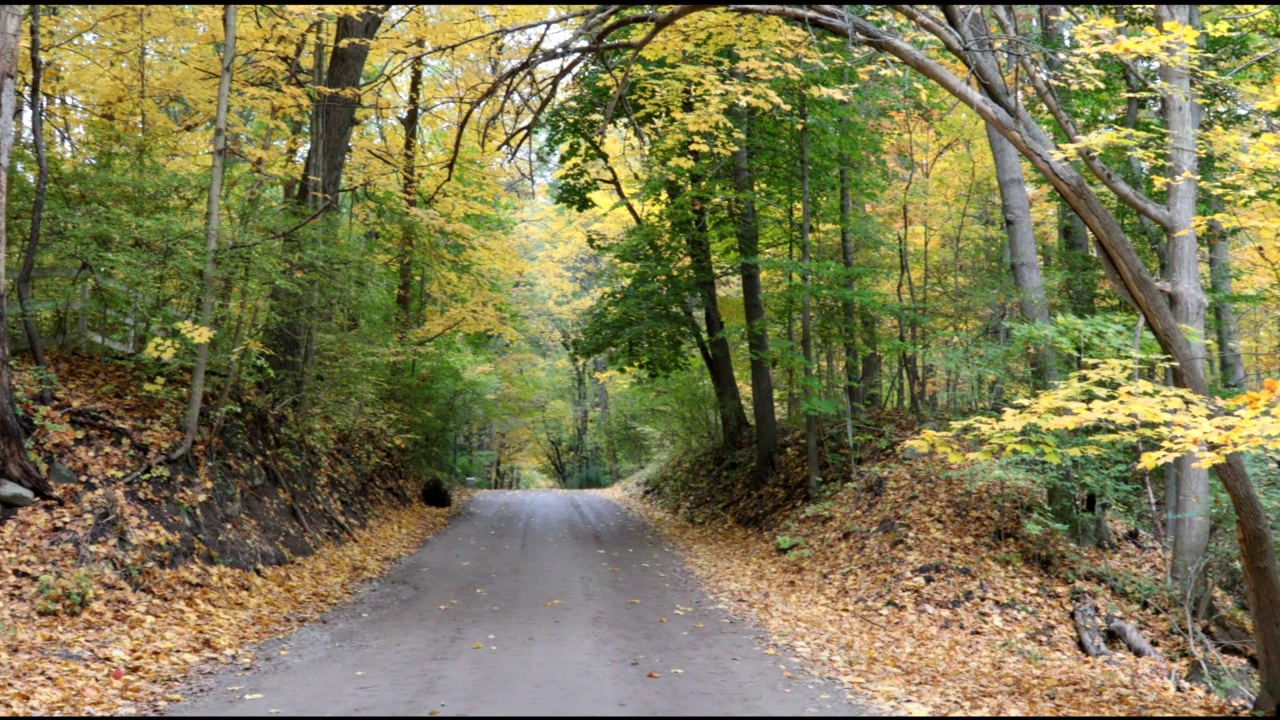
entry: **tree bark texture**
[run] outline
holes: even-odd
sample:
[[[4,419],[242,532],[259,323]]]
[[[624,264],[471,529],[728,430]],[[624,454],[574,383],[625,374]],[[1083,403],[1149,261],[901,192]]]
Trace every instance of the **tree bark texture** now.
[[[1011,271],[1018,296],[1020,315],[1025,322],[1049,324],[1049,316],[1024,178],[1019,155],[1014,147],[988,124],[986,131],[993,158],[1001,200],[1004,223],[1009,242]],[[1035,375],[1038,387],[1045,388],[1057,379],[1056,356],[1051,345],[1046,344],[1035,349]]]
[[[759,262],[759,232],[754,195],[755,191],[748,147],[748,138],[744,138],[734,152],[732,170],[733,187],[738,200],[735,204],[735,228],[739,253],[751,374],[753,416],[755,423],[756,458],[755,477],[756,483],[762,483],[777,472],[779,465],[777,424],[771,373],[767,327]],[[742,117],[739,128],[746,131],[749,118]]]
[[[296,187],[295,204],[305,216],[322,216],[336,206],[360,94],[360,81],[371,43],[383,21],[383,10],[367,6],[356,13],[338,17],[333,47],[325,65],[322,48],[317,48],[314,71],[316,76],[310,131],[310,143],[301,178]],[[268,330],[268,343],[273,349],[272,364],[281,382],[283,393],[301,395],[305,392],[307,368],[314,353],[313,305],[320,269],[312,266],[309,247],[295,231],[284,238],[285,255],[290,258],[283,281],[274,286],[271,299],[279,320]]]
[[[710,355],[710,373],[717,400],[722,427],[722,440],[727,445],[733,445],[743,436],[749,426],[736,381],[728,340],[720,313],[708,229],[706,208],[699,197],[691,192],[690,203],[693,216],[693,226],[686,236],[687,249],[700,298],[702,302],[706,340]]]

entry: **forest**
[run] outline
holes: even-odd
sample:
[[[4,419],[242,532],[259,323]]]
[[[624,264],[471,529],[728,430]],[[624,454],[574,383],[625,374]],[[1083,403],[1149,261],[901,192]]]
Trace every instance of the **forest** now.
[[[641,472],[647,499],[692,521],[750,529],[791,573],[826,562],[820,576],[863,581],[835,548],[896,538],[903,522],[868,505],[903,492],[939,513],[911,526],[924,536],[989,521],[970,554],[1063,579],[1059,624],[1078,645],[1072,664],[1115,650],[1180,663],[1233,705],[1150,706],[1147,712],[1275,711],[1280,688],[1280,232],[1280,13],[1268,6],[569,6],[0,6],[0,557],[0,591],[53,604],[47,616],[75,615],[113,587],[177,598],[197,565],[257,572],[410,520],[379,513],[416,504],[423,481],[453,489],[604,489]],[[31,714],[62,708],[59,691],[40,685],[2,709]],[[0,674],[20,673],[22,631],[1,641]],[[27,622],[19,609],[0,607],[0,635]]]

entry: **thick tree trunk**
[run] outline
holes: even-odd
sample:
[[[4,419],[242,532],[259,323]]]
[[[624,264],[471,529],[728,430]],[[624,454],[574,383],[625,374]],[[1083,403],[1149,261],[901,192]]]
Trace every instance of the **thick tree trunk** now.
[[[728,342],[719,309],[714,270],[709,239],[706,210],[700,197],[693,193],[690,202],[694,221],[692,230],[687,235],[687,248],[699,295],[702,302],[707,345],[710,353],[711,378],[717,399],[722,428],[722,440],[727,445],[733,445],[743,436],[749,427],[737,385]]]
[[[1037,253],[1028,197],[1019,155],[1014,147],[993,128],[987,124],[986,131],[993,158],[1001,199],[1004,222],[1009,242],[1011,270],[1018,296],[1020,315],[1025,322],[1048,324],[1049,315]],[[1043,389],[1057,380],[1056,357],[1052,347],[1047,344],[1036,348],[1034,364],[1037,385]]]
[[[21,6],[4,5],[0,7],[0,479],[6,479],[33,491],[40,497],[55,498],[52,486],[36,471],[28,459],[22,430],[16,417],[12,383],[6,304],[4,300],[7,293],[6,278],[8,175],[10,156],[14,139],[14,118],[16,114],[16,82],[17,58],[22,11]]]
[[[203,271],[200,310],[200,325],[207,328],[212,327],[221,213],[221,196],[227,147],[226,132],[229,99],[235,56],[237,5],[226,5],[224,9],[224,48],[216,106],[211,177],[207,196],[205,261]],[[190,451],[196,437],[203,400],[209,347],[209,342],[197,344],[197,354],[193,370],[185,418],[183,423],[184,439],[171,458],[178,458]]]
[[[756,483],[762,483],[775,473],[779,467],[778,446],[778,433],[771,375],[768,336],[759,263],[759,232],[754,199],[754,179],[751,172],[748,139],[744,138],[734,153],[732,171],[734,189],[737,199],[735,206],[735,227],[739,253],[751,373],[753,416],[755,423],[756,456],[755,477]],[[741,117],[740,128],[746,133],[749,117]]]
[[[316,78],[310,132],[310,145],[301,177],[293,200],[304,217],[322,216],[336,207],[359,99],[360,82],[371,43],[383,20],[381,9],[366,6],[356,14],[345,14],[338,17],[334,42],[325,71],[322,48],[316,54]],[[286,256],[290,258],[285,281],[274,286],[271,301],[278,318],[266,335],[274,353],[270,357],[284,394],[302,395],[305,391],[307,371],[314,356],[313,296],[321,269],[312,266],[309,247],[296,232],[284,238]]]
[[[42,90],[43,66],[41,57],[40,16],[42,11],[40,5],[34,3],[30,8],[30,57],[32,66],[29,93],[33,147],[38,169],[27,245],[20,272],[16,280],[16,287],[22,313],[22,321],[35,364],[45,376],[40,379],[40,401],[47,405],[53,400],[47,373],[48,368],[32,302],[31,282],[39,241],[49,174],[46,147],[43,135],[43,119]]]
[[[1189,58],[1184,48],[1175,53],[1173,62],[1161,63],[1160,74],[1163,86],[1169,88],[1162,96],[1167,133],[1167,205],[1170,217],[1167,233],[1168,280],[1170,287],[1171,308],[1175,321],[1187,329],[1190,344],[1188,362],[1194,365],[1197,375],[1204,376],[1206,314],[1208,302],[1200,280],[1197,237],[1194,222],[1197,200],[1199,160],[1196,148],[1200,122],[1200,110],[1192,89]],[[1210,529],[1209,506],[1211,501],[1207,469],[1197,468],[1194,454],[1178,459],[1178,497],[1173,544],[1172,576],[1185,593],[1194,582],[1207,551]],[[1176,22],[1185,27],[1193,27],[1192,8],[1188,6],[1156,6],[1157,25]]]

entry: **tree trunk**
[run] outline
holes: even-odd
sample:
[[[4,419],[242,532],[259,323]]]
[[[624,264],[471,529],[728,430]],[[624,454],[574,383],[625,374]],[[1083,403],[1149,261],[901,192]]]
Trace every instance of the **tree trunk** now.
[[[44,498],[56,498],[51,485],[37,472],[28,459],[22,430],[15,413],[9,346],[6,298],[7,293],[6,280],[8,175],[10,156],[14,139],[14,118],[16,114],[16,82],[17,58],[22,11],[21,6],[4,5],[0,7],[0,479],[6,479],[24,487]]]
[[[305,217],[322,216],[336,207],[359,99],[360,81],[371,43],[383,20],[381,12],[374,7],[365,7],[356,14],[345,14],[338,17],[334,42],[325,72],[321,48],[317,48],[313,107],[310,131],[310,145],[302,174],[293,201]],[[307,283],[306,275],[311,274],[311,289],[317,287],[321,270],[312,266],[309,247],[295,231],[284,238],[286,256],[291,257],[291,266],[286,269],[286,281],[273,287],[271,302],[279,318],[268,331],[268,343],[275,352],[270,357],[284,392],[300,395],[305,391],[307,370],[314,355],[313,291],[293,282],[298,278]]]
[[[1194,223],[1197,200],[1198,155],[1196,149],[1200,120],[1200,109],[1193,94],[1189,58],[1184,47],[1176,53],[1173,61],[1162,63],[1160,69],[1162,85],[1168,88],[1162,98],[1168,139],[1167,152],[1167,204],[1171,221],[1166,230],[1171,309],[1176,322],[1187,329],[1190,344],[1188,361],[1198,376],[1204,377],[1206,311],[1208,304],[1200,279],[1197,238]],[[1201,563],[1207,551],[1210,527],[1209,506],[1211,499],[1207,469],[1195,467],[1196,456],[1188,455],[1178,459],[1178,498],[1173,545],[1172,576],[1184,593],[1196,582]],[[1156,6],[1157,25],[1175,22],[1191,28],[1194,24],[1191,6]]]
[[[811,266],[811,213],[809,150],[809,136],[806,95],[802,87],[800,95],[800,134],[801,224],[800,230],[801,244],[801,266],[803,290],[801,316],[802,350],[804,362],[803,375],[803,396],[805,406],[810,405],[815,387],[811,300],[812,273]],[[817,429],[817,417],[812,407],[804,407],[808,478],[808,493],[810,498],[817,498],[820,480]]]
[[[749,427],[736,382],[729,346],[719,308],[708,230],[706,210],[700,197],[691,193],[690,203],[694,220],[693,228],[687,235],[687,248],[699,295],[703,305],[704,322],[711,363],[711,374],[722,425],[722,440],[727,445],[733,445],[743,436]]]
[[[32,302],[31,282],[40,236],[48,179],[48,162],[43,133],[42,81],[43,71],[40,40],[40,5],[34,3],[30,8],[30,39],[31,77],[29,93],[33,147],[38,169],[32,209],[30,231],[21,269],[16,280],[16,287],[22,313],[22,322],[34,360],[42,375],[40,379],[40,399],[43,404],[49,404],[52,400],[47,364]]]
[[[1237,321],[1231,300],[1232,283],[1229,247],[1230,233],[1216,220],[1210,220],[1208,226],[1210,281],[1214,297],[1213,306],[1219,354],[1220,383],[1223,388],[1237,392],[1244,391],[1246,373],[1241,353]],[[1222,202],[1218,197],[1210,200],[1211,210],[1220,211]]]
[[[777,425],[772,383],[767,328],[759,263],[759,234],[754,195],[755,190],[747,144],[749,139],[744,137],[734,152],[732,174],[735,196],[735,227],[740,261],[747,339],[750,358],[753,412],[756,448],[755,480],[759,485],[775,474],[779,466]],[[750,120],[744,113],[740,119],[740,129],[747,133]]]
[[[1030,210],[1020,158],[1015,148],[988,124],[986,131],[993,158],[1000,193],[1004,221],[1009,243],[1011,271],[1018,294],[1019,309],[1023,320],[1030,323],[1049,324],[1049,314],[1038,259]],[[1034,363],[1037,388],[1046,388],[1057,379],[1056,357],[1051,345],[1045,344],[1036,349]]]
[[[396,302],[399,313],[399,337],[403,344],[412,325],[412,308],[413,258],[416,250],[418,224],[411,214],[418,206],[417,148],[422,84],[424,65],[422,55],[423,45],[420,39],[415,45],[417,54],[411,62],[411,73],[408,100],[408,107],[402,120],[404,135],[402,150],[402,192],[405,208],[408,213],[402,229]]]
[[[860,333],[864,350],[862,357],[861,381],[859,387],[859,398],[865,408],[878,409],[882,406],[882,381],[881,377],[882,359],[878,349],[878,325],[875,317],[867,308],[859,311]]]
[[[235,57],[237,5],[225,5],[224,10],[224,48],[217,99],[213,145],[212,169],[207,198],[205,261],[203,271],[203,282],[200,309],[200,326],[212,328],[221,209],[221,196],[227,147],[226,132],[229,97]],[[200,418],[208,359],[209,342],[197,344],[197,354],[193,370],[184,424],[184,440],[170,458],[176,459],[187,453],[194,443]]]
[[[846,273],[844,288],[846,295],[841,302],[844,366],[844,394],[850,409],[861,407],[861,400],[859,396],[860,378],[858,374],[857,335],[858,330],[857,309],[854,297],[857,288],[854,276],[855,251],[851,226],[851,198],[847,156],[842,158],[839,172],[840,218],[840,240],[843,266]]]

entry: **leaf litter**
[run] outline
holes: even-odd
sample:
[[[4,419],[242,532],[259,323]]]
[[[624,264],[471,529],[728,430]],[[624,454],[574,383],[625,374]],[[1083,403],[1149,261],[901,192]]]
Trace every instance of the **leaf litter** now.
[[[1064,580],[1013,558],[1012,549],[991,538],[1001,520],[996,501],[974,490],[931,457],[878,472],[875,494],[851,483],[832,495],[825,513],[805,513],[797,502],[775,519],[791,535],[805,537],[806,556],[780,553],[775,532],[743,527],[724,517],[666,510],[643,498],[643,487],[624,484],[602,491],[647,519],[681,553],[706,590],[730,612],[756,618],[774,637],[774,645],[823,674],[841,680],[855,702],[873,701],[893,713],[907,715],[1214,715],[1246,713],[1247,706],[1230,704],[1200,686],[1171,683],[1170,668],[1153,659],[1139,659],[1122,650],[1092,661],[1079,651],[1070,619],[1072,589]],[[1187,652],[1167,617],[1110,590],[1104,583],[1081,583],[1110,611],[1140,626],[1170,657]],[[1157,579],[1164,573],[1159,552],[1121,543],[1104,557],[1096,549],[1075,548],[1077,569],[1091,564]],[[764,653],[777,656],[780,650],[766,646]]]
[[[121,479],[145,460],[157,458],[182,437],[175,430],[183,403],[177,396],[163,400],[104,388],[136,387],[136,378],[120,366],[77,356],[73,362],[57,358],[60,389],[56,404],[23,408],[38,422],[31,439],[33,461],[46,473],[45,457],[54,457],[84,480],[79,486],[57,486],[65,504],[42,503],[26,508],[0,526],[0,677],[4,678],[0,715],[118,715],[154,713],[181,699],[174,691],[191,675],[231,666],[248,669],[254,661],[253,644],[293,629],[348,601],[354,592],[446,525],[454,510],[383,506],[370,514],[364,528],[353,527],[349,542],[320,544],[311,555],[281,565],[244,570],[195,560],[167,568],[162,561],[180,541],[130,495],[156,502],[145,482],[122,486]],[[202,474],[194,486],[177,489],[173,500],[197,506],[210,480]],[[20,395],[35,397],[31,371],[19,371],[14,380]],[[93,531],[109,521],[112,534],[95,541]]]

